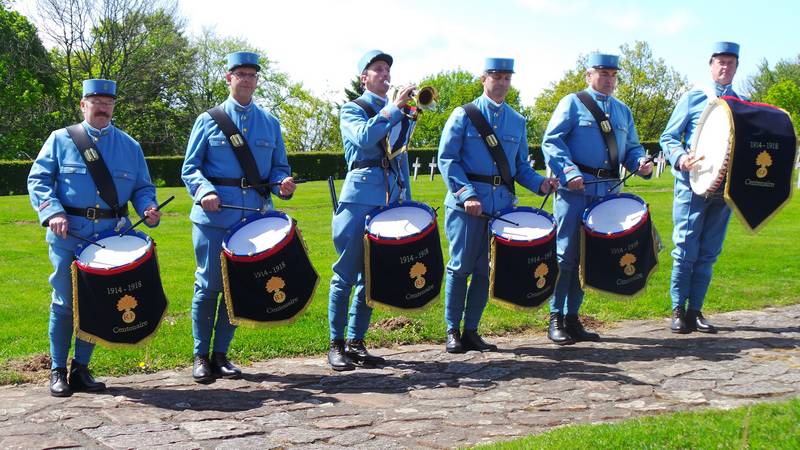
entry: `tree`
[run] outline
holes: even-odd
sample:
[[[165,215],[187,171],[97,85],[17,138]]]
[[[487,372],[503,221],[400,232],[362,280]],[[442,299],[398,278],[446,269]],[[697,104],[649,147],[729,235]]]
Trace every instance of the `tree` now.
[[[4,88],[0,92],[0,159],[33,159],[41,145],[54,118],[52,114],[52,104],[56,97],[58,85],[48,58],[48,54],[37,35],[35,27],[23,16],[18,13],[6,9],[5,3],[0,3],[0,82]]]
[[[553,112],[562,98],[569,94],[586,88],[585,74],[586,56],[580,56],[576,63],[576,68],[565,72],[561,79],[557,82],[553,82],[535,99],[533,109],[526,109],[525,112],[528,119],[528,139],[532,142],[541,143],[547,125]]]
[[[774,69],[770,69],[769,64],[766,60],[762,61],[758,68],[758,72],[750,77],[747,82],[749,93],[753,101],[761,102],[774,105],[783,108],[790,114],[796,133],[800,128],[800,54],[794,60],[786,59],[778,62]]]
[[[765,103],[774,105],[784,109],[789,113],[796,133],[800,130],[800,88],[795,81],[788,79],[784,79],[770,87],[763,99]]]

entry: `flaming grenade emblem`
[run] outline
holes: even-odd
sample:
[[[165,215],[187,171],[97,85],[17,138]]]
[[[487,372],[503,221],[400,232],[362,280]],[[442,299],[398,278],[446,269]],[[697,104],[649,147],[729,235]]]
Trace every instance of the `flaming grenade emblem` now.
[[[759,153],[756,159],[756,165],[760,167],[756,171],[756,176],[759,178],[765,178],[768,172],[767,167],[770,167],[773,163],[772,159],[770,155],[767,151],[763,151]]]
[[[267,281],[266,285],[266,289],[269,293],[273,293],[273,300],[277,303],[281,303],[285,301],[286,297],[285,292],[281,291],[285,286],[285,281],[281,277],[273,276]]]
[[[540,263],[536,268],[534,274],[535,278],[537,279],[536,286],[538,289],[542,289],[546,283],[546,276],[549,272],[548,266],[544,263]]]
[[[117,304],[117,310],[121,312],[124,311],[122,315],[122,319],[126,324],[130,324],[135,320],[136,314],[132,310],[138,306],[138,303],[135,297],[127,294],[120,298]]]
[[[421,289],[425,286],[426,282],[425,278],[422,276],[427,273],[427,269],[425,265],[420,262],[416,262],[411,268],[409,272],[410,278],[414,278],[414,285],[417,289]]]
[[[623,267],[623,272],[628,276],[632,276],[636,271],[634,264],[637,260],[637,259],[634,255],[630,253],[625,253],[621,258],[619,262],[620,267]]]

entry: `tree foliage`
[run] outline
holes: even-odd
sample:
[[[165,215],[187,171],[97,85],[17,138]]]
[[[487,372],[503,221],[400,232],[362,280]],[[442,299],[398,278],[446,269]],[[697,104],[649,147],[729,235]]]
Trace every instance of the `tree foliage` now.
[[[774,69],[770,69],[768,61],[764,60],[760,63],[756,74],[751,76],[747,81],[750,95],[753,101],[763,102],[783,108],[791,115],[796,134],[800,128],[800,54],[793,60],[781,60],[776,64]]]
[[[23,16],[15,12],[7,10],[4,3],[0,3],[0,82],[4,88],[0,92],[0,159],[28,159],[35,156],[47,130],[54,120],[51,104],[56,97],[57,81],[52,75],[52,70],[47,53],[36,33],[36,28]]]

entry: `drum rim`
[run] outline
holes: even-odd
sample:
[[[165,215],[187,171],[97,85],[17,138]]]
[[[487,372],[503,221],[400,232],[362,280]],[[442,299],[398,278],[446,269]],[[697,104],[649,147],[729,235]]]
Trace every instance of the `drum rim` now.
[[[695,191],[695,183],[692,183],[692,175],[690,171],[689,176],[689,184],[693,193],[697,195],[704,195],[716,193],[727,177],[731,153],[735,145],[735,118],[731,107],[728,102],[732,100],[740,100],[731,96],[724,96],[709,101],[701,116],[693,133],[691,144],[691,148],[696,148],[701,133],[705,126],[708,117],[715,108],[722,107],[727,111],[727,116],[730,126],[730,141],[724,159],[720,166],[719,172],[716,178],[710,183],[708,188],[702,192]]]
[[[97,274],[106,274],[111,275],[119,272],[123,269],[128,270],[137,267],[149,258],[155,247],[155,242],[150,236],[139,230],[130,230],[123,235],[126,236],[133,236],[143,240],[149,245],[144,254],[133,260],[122,265],[107,268],[91,267],[80,260],[80,255],[92,245],[87,243],[78,244],[74,252],[74,261],[81,269],[87,272]],[[119,233],[112,228],[104,231],[97,234],[96,242],[109,237],[119,236]]]
[[[584,211],[582,218],[582,227],[585,232],[593,237],[606,238],[614,238],[623,237],[636,231],[650,219],[650,214],[649,205],[643,198],[631,193],[617,193],[611,195],[605,196],[591,203]],[[618,198],[628,198],[638,201],[644,205],[645,211],[640,221],[635,225],[629,229],[614,233],[605,233],[596,231],[587,226],[586,221],[588,215],[595,207],[604,202]]]
[[[534,208],[529,206],[508,207],[498,211],[497,216],[489,222],[489,229],[492,234],[492,237],[508,245],[515,246],[536,246],[548,242],[554,238],[557,231],[557,224],[553,215],[542,209]],[[531,212],[544,217],[551,221],[552,228],[546,235],[533,239],[509,239],[496,234],[492,225],[499,217],[512,212]]]
[[[254,261],[265,257],[272,253],[270,251],[280,246],[282,248],[293,234],[296,226],[296,221],[286,213],[278,210],[270,210],[263,213],[255,213],[248,216],[227,231],[222,243],[222,251],[228,256],[235,257],[234,261]],[[290,230],[282,240],[272,248],[246,255],[241,255],[234,253],[229,249],[228,244],[230,239],[237,231],[253,222],[270,217],[278,217],[286,219],[289,222]],[[271,253],[264,255],[267,252]]]
[[[373,209],[365,216],[364,233],[372,240],[376,242],[385,243],[401,244],[414,241],[423,237],[437,227],[437,215],[435,210],[425,203],[407,200],[409,201],[397,202],[387,205],[379,206]],[[433,220],[423,229],[416,233],[397,238],[389,238],[376,235],[369,231],[369,226],[373,219],[379,214],[385,211],[396,208],[407,206],[416,207],[425,210],[431,214]]]

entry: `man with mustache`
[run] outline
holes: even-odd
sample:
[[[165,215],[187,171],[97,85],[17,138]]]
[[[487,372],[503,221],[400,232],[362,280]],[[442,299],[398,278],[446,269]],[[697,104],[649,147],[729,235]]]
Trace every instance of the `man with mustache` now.
[[[111,123],[116,97],[116,82],[109,80],[92,79],[83,81],[83,97],[79,103],[84,120],[74,131],[86,134],[93,146],[81,152],[66,129],[59,129],[50,134],[33,164],[28,179],[28,187],[31,204],[38,214],[40,223],[48,228],[46,234],[50,260],[54,268],[49,280],[52,288],[49,329],[51,361],[50,394],[57,397],[66,397],[77,391],[96,392],[105,390],[105,384],[94,380],[87,368],[95,345],[76,337],[74,352],[68,378],[66,365],[73,334],[73,294],[70,268],[76,248],[81,241],[113,228],[122,229],[129,225],[127,202],[131,201],[138,214],[145,219],[146,226],[155,227],[159,222],[161,213],[157,208],[155,192],[140,144]],[[98,161],[106,166],[112,186],[102,183],[108,179],[95,179],[95,173],[88,170],[88,164]]]
[[[287,200],[294,194],[295,186],[277,118],[257,105],[253,98],[260,72],[259,55],[251,52],[236,52],[227,55],[227,80],[230,96],[215,110],[210,110],[199,115],[191,132],[182,169],[182,178],[195,203],[191,210],[192,236],[197,266],[192,303],[192,329],[194,341],[193,379],[199,383],[213,383],[217,377],[234,379],[241,377],[241,370],[230,362],[227,355],[236,327],[230,323],[225,302],[219,299],[223,286],[220,256],[223,240],[228,230],[250,214],[240,210],[221,208],[221,203],[259,209],[272,207],[271,193]],[[223,131],[226,118],[238,134],[229,139]],[[248,172],[256,174],[259,180],[251,181]],[[234,145],[238,150],[245,160],[240,160],[234,150]],[[213,118],[212,113],[219,113],[223,117]],[[271,188],[266,188],[271,183],[276,184]]]
[[[719,188],[716,194],[701,196],[694,194],[690,185],[690,171],[694,160],[692,151],[689,147],[697,124],[709,100],[724,96],[740,97],[732,88],[732,81],[738,67],[739,57],[739,45],[732,42],[716,42],[713,47],[709,63],[712,80],[704,86],[696,87],[683,95],[677,104],[660,139],[661,146],[672,167],[672,172],[675,177],[673,211],[673,240],[675,247],[672,252],[673,264],[670,287],[672,313],[671,332],[681,334],[697,331],[707,333],[716,333],[716,328],[705,319],[701,312],[712,275],[713,265],[721,252],[731,212],[722,195],[725,189]]]
[[[514,60],[507,58],[487,58],[480,78],[484,93],[469,104],[455,109],[444,126],[438,152],[439,165],[448,191],[445,198],[446,213],[445,228],[449,244],[450,259],[446,267],[445,294],[446,352],[459,353],[472,350],[493,352],[497,347],[484,341],[478,333],[478,326],[488,300],[489,285],[488,234],[488,221],[481,213],[495,214],[516,204],[515,182],[542,196],[557,187],[557,179],[540,176],[530,166],[527,160],[528,146],[525,118],[505,103],[514,70]],[[494,133],[483,137],[482,126]],[[509,181],[504,178],[506,170],[510,176]]]
[[[554,205],[554,213],[557,223],[557,254],[560,273],[550,305],[550,322],[548,337],[558,345],[566,345],[581,341],[599,341],[599,335],[585,330],[578,317],[584,294],[579,281],[580,235],[581,217],[587,206],[604,196],[618,192],[622,188],[609,189],[617,182],[620,162],[631,171],[637,171],[641,177],[649,178],[653,166],[639,140],[630,109],[612,95],[616,87],[619,68],[619,56],[593,52],[589,57],[586,79],[588,87],[579,93],[570,94],[561,99],[548,124],[543,138],[542,149],[547,163],[555,175],[559,177],[561,186],[558,190]],[[598,121],[583,101],[596,104],[604,118]],[[609,146],[604,135],[603,127],[614,142]],[[584,180],[594,182],[584,184]]]
[[[415,86],[406,87],[391,101],[386,97],[390,87],[393,57],[379,50],[372,50],[363,55],[357,66],[364,92],[359,98],[342,106],[340,114],[340,127],[348,170],[342,189],[337,209],[332,220],[333,243],[339,257],[334,264],[329,294],[329,311],[330,345],[328,361],[332,369],[338,371],[354,370],[354,363],[371,365],[381,363],[383,359],[368,352],[363,341],[371,320],[372,309],[365,302],[365,269],[363,235],[366,215],[375,207],[411,199],[407,153],[401,153],[393,159],[388,158],[384,138],[404,117],[402,110],[407,104]],[[355,290],[348,315],[348,304],[354,286]]]

